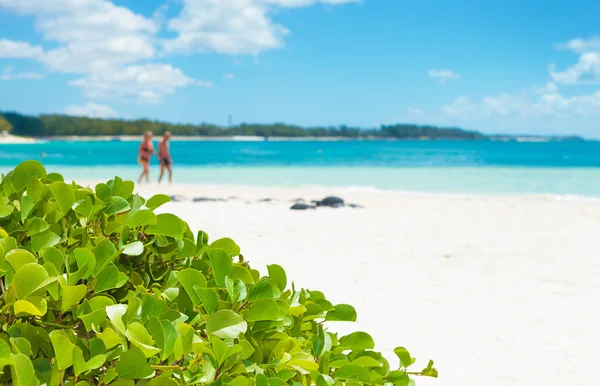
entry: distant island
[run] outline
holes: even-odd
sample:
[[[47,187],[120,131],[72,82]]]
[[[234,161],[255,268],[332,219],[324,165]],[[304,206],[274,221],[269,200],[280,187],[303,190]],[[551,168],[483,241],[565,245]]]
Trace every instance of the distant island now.
[[[9,132],[13,135],[38,138],[65,137],[109,137],[138,136],[147,131],[160,134],[168,130],[175,136],[188,137],[208,137],[215,138],[248,137],[314,139],[388,139],[411,140],[477,140],[539,142],[560,141],[581,141],[585,139],[577,136],[491,135],[486,135],[482,133],[453,127],[440,127],[429,125],[403,124],[383,125],[378,128],[362,128],[345,126],[331,127],[304,127],[282,123],[264,124],[244,123],[229,127],[225,127],[207,123],[195,124],[178,124],[142,119],[135,120],[91,118],[57,114],[33,116],[12,112],[0,112],[0,131]]]

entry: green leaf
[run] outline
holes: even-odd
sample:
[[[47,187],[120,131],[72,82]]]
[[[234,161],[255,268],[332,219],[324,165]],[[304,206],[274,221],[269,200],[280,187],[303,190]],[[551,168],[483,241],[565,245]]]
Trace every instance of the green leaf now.
[[[399,359],[402,366],[406,368],[413,364],[415,360],[410,355],[410,354],[406,348],[402,347],[395,347],[394,352]]]
[[[138,347],[133,347],[124,353],[116,366],[116,370],[120,377],[128,379],[142,379],[151,376],[154,372],[149,364],[148,364],[143,352]]]
[[[94,250],[94,254],[96,259],[96,266],[94,272],[95,276],[99,274],[110,262],[118,256],[118,252],[112,242],[108,239],[104,239],[100,241]]]
[[[31,236],[45,231],[49,229],[49,227],[48,223],[44,220],[40,218],[34,217],[36,218],[33,218],[28,221],[27,232],[27,236]]]
[[[230,255],[222,249],[213,249],[208,252],[208,255],[212,266],[217,285],[223,285],[225,281],[225,277],[231,273],[232,267],[232,261]]]
[[[36,263],[30,263],[21,267],[14,275],[12,284],[13,284],[16,291],[16,295],[18,299],[24,299],[28,296],[43,288],[47,285],[55,281],[56,277],[49,278],[48,274],[44,267]]]
[[[248,327],[246,321],[238,314],[230,310],[219,310],[212,315],[206,326],[206,332],[222,339],[233,339],[246,332]]]
[[[116,214],[125,212],[131,209],[130,205],[124,198],[117,196],[110,196],[104,200],[105,204],[105,208],[104,213],[108,216],[112,216]]]
[[[14,249],[10,251],[4,256],[7,262],[12,266],[15,271],[17,271],[23,266],[27,264],[33,263],[37,263],[37,258],[32,254],[28,251],[23,249]]]
[[[248,298],[249,301],[266,298],[269,299],[273,298],[275,296],[273,286],[270,280],[259,280],[251,289]]]
[[[51,191],[54,196],[57,203],[60,211],[63,215],[63,216],[67,214],[74,204],[76,200],[73,190],[70,186],[65,183],[60,181],[57,181],[52,183],[49,187]]]
[[[58,244],[61,240],[59,236],[52,232],[48,230],[44,231],[44,232],[33,235],[31,239],[32,245],[32,250],[35,252],[39,252],[43,249],[48,247],[52,247]]]
[[[122,317],[126,314],[127,310],[127,305],[123,304],[115,304],[106,307],[106,312],[109,319],[113,325],[121,334],[126,335],[126,329]]]
[[[42,316],[46,314],[47,310],[47,302],[45,298],[39,297],[30,297],[25,300],[17,300],[14,305],[14,311],[17,316],[24,316],[28,315],[35,316]]]
[[[274,300],[270,299],[259,299],[251,305],[246,313],[244,313],[244,317],[249,321],[273,321],[280,320],[279,316],[279,312],[280,308]]]
[[[159,194],[152,196],[146,203],[146,207],[152,210],[153,210],[161,206],[166,203],[170,202],[171,200],[169,196],[164,194]]]
[[[178,333],[174,326],[168,320],[160,320],[155,317],[151,317],[148,322],[148,328],[155,340],[157,346],[161,351],[161,360],[167,359],[173,351],[174,346]]]
[[[128,215],[127,221],[127,225],[131,228],[137,228],[142,226],[151,225],[157,225],[157,218],[155,214],[150,210],[142,209],[137,210],[131,210]]]
[[[141,308],[141,315],[142,319],[146,319],[152,317],[160,317],[167,311],[168,307],[165,301],[152,295],[146,295],[142,297]]]
[[[98,197],[99,198],[104,201],[105,200],[112,195],[112,191],[107,185],[103,183],[96,184],[95,191]]]
[[[232,280],[227,276],[225,279],[225,285],[228,293],[232,302],[235,303],[239,302],[245,299],[247,295],[247,290],[245,285],[240,279]]]
[[[87,293],[87,286],[83,284],[75,286],[63,286],[62,289],[61,312],[65,312],[70,310],[71,306],[79,303]]]
[[[368,370],[361,366],[355,365],[345,365],[333,373],[334,377],[339,378],[345,380],[354,380],[365,383],[369,384],[371,382],[371,378],[369,374]]]
[[[8,215],[12,214],[15,208],[11,205],[0,205],[0,218],[4,218],[10,216]]]
[[[279,265],[274,264],[272,265],[267,265],[269,276],[276,284],[280,291],[284,291],[286,287],[287,283],[287,279],[286,274],[283,268]]]
[[[14,386],[35,386],[39,385],[39,381],[37,379],[35,375],[35,371],[33,365],[31,361],[26,355],[20,354],[12,354],[11,357],[12,362],[11,367],[11,373],[13,377],[12,381]]]
[[[216,240],[210,244],[209,249],[221,249],[228,253],[232,257],[240,255],[240,248],[232,239],[228,238],[224,238]]]
[[[205,288],[207,285],[206,280],[203,274],[199,271],[195,269],[191,268],[187,268],[180,271],[177,275],[177,279],[181,284],[192,301],[195,306],[201,305],[201,301],[199,297],[194,290],[194,286]]]
[[[181,341],[181,345],[183,353],[183,355],[187,355],[192,351],[194,334],[194,329],[186,323],[179,323],[177,326],[178,337]]]
[[[20,209],[21,221],[23,222],[27,219],[30,213],[34,207],[35,206],[35,202],[33,198],[29,196],[23,196],[21,200],[21,211]]]
[[[64,331],[60,330],[53,330],[49,335],[56,357],[56,361],[60,370],[65,370],[73,365],[73,350],[75,346],[70,340],[68,336]]]
[[[155,355],[160,352],[160,349],[154,347],[154,341],[146,329],[141,323],[137,322],[133,322],[128,325],[126,333],[127,339],[141,350],[147,358]]]
[[[85,266],[88,270],[83,274],[82,278],[86,279],[91,275],[92,275],[96,266],[96,258],[94,254],[90,249],[86,248],[76,248],[73,252],[73,254],[77,263],[78,268],[81,269]]]
[[[122,253],[129,256],[140,256],[144,251],[144,245],[139,241],[134,241],[124,246],[123,247],[123,251]]]
[[[355,332],[341,338],[340,341],[340,345],[348,348],[355,351],[359,351],[373,349],[375,346],[373,339],[370,335],[364,332]]]
[[[158,214],[157,217],[157,224],[147,226],[145,231],[147,234],[167,236],[173,237],[177,239],[182,239],[183,237],[184,229],[182,220],[178,217],[174,215],[170,214]]]
[[[218,307],[218,300],[219,302],[218,296],[214,289],[210,288],[202,288],[194,284],[193,289],[200,300],[206,311],[210,315],[216,311]]]
[[[438,377],[438,371],[432,366],[434,366],[434,362],[431,360],[430,360],[427,367],[421,371],[421,375],[424,376],[426,376],[436,378]],[[414,359],[413,357],[413,361],[414,363]]]
[[[42,164],[37,161],[29,160],[30,161],[25,161],[18,165],[14,170],[12,177],[12,184],[15,191],[19,191],[24,188],[28,184],[30,180],[36,177],[40,178],[44,178],[47,174],[45,169]]]
[[[94,291],[98,293],[115,288],[118,288],[119,272],[118,268],[113,264],[109,264],[103,271],[99,273],[96,279],[95,285],[93,285]]]
[[[346,304],[339,304],[334,307],[334,310],[327,312],[326,319],[328,321],[344,321],[355,322],[357,317],[355,309],[351,306]]]

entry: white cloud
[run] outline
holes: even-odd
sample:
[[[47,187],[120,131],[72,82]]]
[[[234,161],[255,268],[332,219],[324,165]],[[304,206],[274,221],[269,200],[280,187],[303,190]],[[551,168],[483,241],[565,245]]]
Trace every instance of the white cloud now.
[[[596,36],[589,39],[576,38],[571,40],[566,43],[560,44],[556,47],[563,50],[568,50],[573,51],[579,53],[584,53],[594,51],[600,51],[600,36]]]
[[[0,6],[19,14],[31,15],[35,17],[37,30],[42,34],[45,40],[58,43],[58,47],[44,51],[41,47],[31,46],[27,43],[7,42],[0,43],[0,54],[7,50],[14,58],[19,51],[22,58],[32,58],[44,63],[49,70],[55,72],[83,74],[83,77],[71,82],[71,85],[81,87],[88,96],[138,101],[144,103],[157,103],[163,100],[164,95],[172,93],[178,88],[201,83],[188,77],[179,70],[169,66],[141,63],[155,58],[157,54],[156,46],[160,15],[152,19],[135,13],[123,6],[118,6],[107,0],[0,0]]]
[[[118,113],[108,105],[97,104],[92,102],[89,102],[83,106],[73,105],[68,106],[64,109],[64,113],[69,115],[96,118],[114,118],[119,117]]]
[[[409,107],[408,109],[408,113],[411,115],[420,115],[424,114],[424,111],[422,109],[413,107]]]
[[[211,83],[193,79],[184,74],[181,70],[166,64],[147,64],[143,65],[133,65],[120,68],[116,71],[108,71],[94,72],[85,77],[72,81],[71,85],[81,87],[84,91],[85,95],[91,98],[112,99],[119,99],[125,101],[134,101],[147,104],[156,104],[162,102],[163,96],[174,93],[179,88],[191,86],[211,87]]]
[[[466,97],[460,97],[450,104],[443,106],[443,112],[448,115],[468,120],[485,118],[504,117],[526,118],[531,117],[559,117],[563,118],[574,117],[600,117],[600,91],[567,97],[557,91],[542,94],[530,93],[519,93],[515,94],[507,93],[494,96],[487,96],[475,102]]]
[[[24,80],[36,80],[43,79],[44,75],[34,72],[15,72],[14,68],[10,67],[6,67],[1,69],[0,70],[0,81],[19,80],[19,79]]]
[[[191,85],[210,86],[210,82],[204,82],[192,79],[175,68],[152,64],[153,59],[172,53],[214,52],[226,54],[252,54],[256,63],[260,62],[258,53],[283,46],[288,30],[271,19],[270,12],[279,7],[303,7],[319,3],[331,5],[360,2],[360,0],[181,0],[183,6],[178,16],[167,21],[168,4],[161,6],[149,17],[138,14],[124,6],[115,5],[111,0],[0,0],[0,9],[20,15],[34,16],[36,27],[46,42],[52,43],[53,47],[45,49],[26,42],[15,42],[4,39],[0,40],[0,57],[30,59],[42,62],[50,71],[84,75],[69,84],[82,88],[87,96],[102,98],[132,99],[144,103],[157,103],[177,89]],[[158,36],[164,27],[176,33],[176,38],[163,40]],[[154,81],[141,81],[146,75]]]
[[[273,22],[267,15],[268,9],[267,5],[255,0],[183,0],[183,8],[179,16],[169,21],[168,26],[170,30],[177,32],[178,36],[165,42],[165,48],[170,52],[215,52],[229,54],[252,54],[283,46],[283,37],[289,32],[286,28]]]
[[[43,53],[42,47],[38,46],[34,46],[27,42],[21,42],[13,41],[6,39],[0,39],[0,58],[31,59],[38,59],[42,57]]]
[[[227,54],[256,54],[273,49],[279,48],[284,45],[284,37],[289,34],[288,29],[272,20],[269,14],[276,7],[305,7],[320,3],[332,5],[338,5],[346,3],[357,3],[362,0],[182,0],[183,7],[179,16],[168,21],[168,28],[177,33],[177,37],[164,42],[165,49],[169,52],[189,53],[196,52],[215,52]]]
[[[431,69],[428,73],[429,77],[438,79],[440,83],[444,84],[446,81],[455,79],[459,79],[460,77],[459,75],[451,70],[445,69],[446,70],[441,70]]]
[[[566,85],[589,84],[600,84],[600,37],[595,37],[588,39],[573,39],[566,43],[558,45],[558,49],[568,50],[573,52],[579,54],[579,59],[575,64],[562,71],[556,71],[554,65],[550,65],[550,76],[555,82]]]
[[[231,73],[227,73],[229,74],[224,74],[223,77],[227,80],[233,80],[235,77],[235,75]]]

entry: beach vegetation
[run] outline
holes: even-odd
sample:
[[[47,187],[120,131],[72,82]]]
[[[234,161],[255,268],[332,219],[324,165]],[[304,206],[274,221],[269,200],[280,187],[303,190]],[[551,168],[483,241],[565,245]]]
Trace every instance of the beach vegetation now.
[[[26,386],[45,385],[114,386],[168,386],[201,384],[242,386],[317,385],[411,385],[413,376],[438,376],[432,362],[419,370],[412,370],[415,360],[404,347],[396,347],[394,360],[375,350],[373,338],[364,331],[341,336],[327,329],[332,322],[356,322],[357,312],[351,305],[331,303],[321,291],[298,288],[280,265],[272,264],[262,273],[247,262],[239,245],[229,238],[211,240],[204,231],[194,232],[184,220],[161,209],[170,197],[162,195],[144,198],[135,193],[134,183],[117,177],[92,188],[66,182],[61,174],[49,173],[38,161],[26,161],[2,177],[0,184],[0,324],[0,384]]]

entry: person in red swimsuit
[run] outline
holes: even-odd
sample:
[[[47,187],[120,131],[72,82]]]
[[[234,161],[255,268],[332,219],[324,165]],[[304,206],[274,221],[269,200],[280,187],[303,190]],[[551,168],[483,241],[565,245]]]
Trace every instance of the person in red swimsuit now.
[[[160,162],[160,173],[158,181],[160,184],[166,168],[169,174],[168,178],[170,184],[172,181],[172,159],[170,154],[170,150],[169,141],[171,137],[171,132],[166,131],[163,136],[163,137],[159,143],[159,151],[158,155]]]
[[[143,178],[145,177],[147,182],[149,182],[149,171],[150,159],[152,154],[156,154],[152,141],[152,131],[147,131],[144,135],[143,141],[140,145],[138,152],[138,161],[142,167],[143,170],[138,180],[138,183],[141,183]]]

